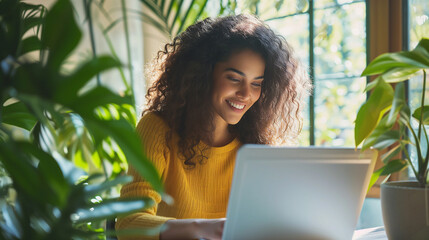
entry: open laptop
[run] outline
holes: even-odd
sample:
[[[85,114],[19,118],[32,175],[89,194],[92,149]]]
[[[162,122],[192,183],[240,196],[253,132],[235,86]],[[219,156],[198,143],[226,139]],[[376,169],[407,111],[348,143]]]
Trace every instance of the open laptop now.
[[[223,236],[223,240],[282,239],[300,240],[319,239],[346,240],[352,238],[366,193],[375,163],[376,154],[372,151],[361,152],[352,148],[331,148],[309,147],[302,148],[278,147],[263,145],[245,145],[238,151],[237,155]]]

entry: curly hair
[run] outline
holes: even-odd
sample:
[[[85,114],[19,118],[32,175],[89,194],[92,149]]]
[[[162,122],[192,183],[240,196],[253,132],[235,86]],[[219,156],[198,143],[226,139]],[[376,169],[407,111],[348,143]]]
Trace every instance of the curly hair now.
[[[179,151],[186,166],[196,166],[194,159],[196,154],[204,155],[204,151],[197,153],[196,146],[203,140],[210,139],[213,128],[213,115],[211,99],[213,82],[212,75],[215,64],[228,59],[232,54],[241,50],[248,49],[260,54],[265,61],[265,69],[260,98],[244,115],[237,125],[229,125],[229,131],[243,143],[266,144],[278,145],[293,142],[302,128],[301,112],[304,102],[304,97],[308,95],[311,85],[299,62],[293,55],[293,51],[284,38],[276,34],[265,24],[253,15],[238,15],[218,18],[214,19],[208,18],[188,27],[185,31],[176,37],[161,50],[153,62],[147,77],[154,82],[147,94],[148,108],[143,112],[155,112],[164,119],[172,130],[166,135],[167,143],[170,142],[173,132],[177,133],[179,137],[178,143]]]

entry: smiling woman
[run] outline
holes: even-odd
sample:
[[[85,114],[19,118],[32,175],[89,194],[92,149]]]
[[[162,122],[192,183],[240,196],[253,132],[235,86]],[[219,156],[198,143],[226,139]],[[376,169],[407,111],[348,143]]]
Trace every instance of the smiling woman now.
[[[228,130],[228,124],[234,125],[238,123],[246,112],[259,98],[261,94],[261,85],[264,77],[265,63],[264,59],[257,53],[248,49],[246,49],[232,54],[228,60],[224,62],[218,62],[215,66],[213,72],[213,93],[212,93],[214,116],[213,122],[215,127],[210,146],[222,146],[231,141],[233,136]]]
[[[154,82],[147,95],[148,106],[136,128],[144,144],[143,148],[158,170],[164,184],[166,193],[174,198],[174,204],[169,205],[161,200],[161,196],[130,166],[129,172],[134,178],[133,182],[122,187],[121,194],[122,198],[135,197],[149,197],[156,203],[149,209],[118,219],[117,229],[127,229],[132,228],[156,230],[146,239],[220,239],[222,235],[236,154],[239,147],[245,143],[268,144],[282,144],[295,140],[301,126],[300,112],[310,87],[307,76],[302,70],[287,42],[256,17],[246,15],[240,15],[213,19],[208,18],[193,25],[177,37],[160,52],[149,71]]]

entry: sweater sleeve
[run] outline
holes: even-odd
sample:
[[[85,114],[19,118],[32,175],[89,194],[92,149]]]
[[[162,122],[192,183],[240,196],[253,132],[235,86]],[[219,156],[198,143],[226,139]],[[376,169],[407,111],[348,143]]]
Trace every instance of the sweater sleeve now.
[[[129,166],[128,174],[133,176],[133,181],[123,186],[121,190],[121,198],[134,197],[143,197],[152,199],[155,204],[152,206],[141,211],[118,219],[116,225],[116,230],[135,229],[139,229],[147,231],[147,236],[129,236],[117,237],[121,240],[154,239],[159,239],[160,227],[168,220],[173,219],[156,215],[158,205],[161,200],[160,194],[153,190],[149,183],[144,180],[132,166]],[[148,113],[138,122],[137,131],[142,140],[143,148],[146,155],[152,162],[162,178],[166,167],[169,154],[169,150],[165,142],[165,135],[168,129],[166,123],[159,117],[153,113]]]

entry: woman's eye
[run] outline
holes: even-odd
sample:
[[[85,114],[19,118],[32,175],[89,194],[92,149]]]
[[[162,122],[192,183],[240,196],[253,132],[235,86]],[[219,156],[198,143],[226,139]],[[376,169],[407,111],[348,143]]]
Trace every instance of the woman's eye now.
[[[262,84],[260,83],[252,83],[252,85],[257,87],[261,87]]]
[[[229,80],[235,82],[239,82],[240,80],[236,78],[232,77],[228,77]]]

